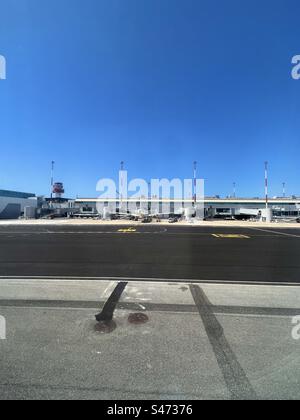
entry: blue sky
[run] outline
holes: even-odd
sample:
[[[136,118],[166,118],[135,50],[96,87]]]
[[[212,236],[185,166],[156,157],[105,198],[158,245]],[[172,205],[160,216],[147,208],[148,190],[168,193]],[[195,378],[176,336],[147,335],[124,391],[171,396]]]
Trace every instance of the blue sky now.
[[[99,178],[116,177],[120,161],[124,159],[130,177],[155,178],[192,177],[192,161],[198,160],[198,176],[206,179],[206,195],[231,194],[233,181],[237,182],[237,193],[242,196],[261,196],[264,191],[264,160],[270,161],[270,186],[272,195],[280,195],[283,181],[287,182],[287,193],[300,195],[299,141],[300,137],[300,82],[291,78],[291,58],[300,52],[299,0],[217,0],[0,0],[0,53],[7,59],[7,80],[0,82],[0,132],[1,154],[0,188],[23,190],[44,194],[49,193],[50,161],[56,160],[56,180],[64,182],[68,196],[96,196],[96,183]]]

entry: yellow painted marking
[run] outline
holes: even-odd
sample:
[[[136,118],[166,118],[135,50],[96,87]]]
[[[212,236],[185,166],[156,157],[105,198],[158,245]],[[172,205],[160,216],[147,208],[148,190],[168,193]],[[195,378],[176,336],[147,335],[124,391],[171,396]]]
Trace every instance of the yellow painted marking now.
[[[214,234],[211,236],[213,236],[217,238],[221,238],[236,239],[250,239],[250,237],[245,235],[239,234]]]
[[[118,232],[123,233],[132,233],[136,232],[136,229],[130,228],[126,228],[128,229],[119,229]]]

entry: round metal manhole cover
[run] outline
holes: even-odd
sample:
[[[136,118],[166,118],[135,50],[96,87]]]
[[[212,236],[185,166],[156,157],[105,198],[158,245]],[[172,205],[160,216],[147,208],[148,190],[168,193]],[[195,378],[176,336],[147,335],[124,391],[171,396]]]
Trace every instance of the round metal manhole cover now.
[[[113,332],[116,328],[116,323],[112,320],[110,321],[102,321],[98,322],[95,326],[95,331],[99,333],[105,334]]]
[[[149,321],[149,319],[147,315],[143,313],[133,313],[129,315],[128,318],[129,323],[136,324],[143,324]]]

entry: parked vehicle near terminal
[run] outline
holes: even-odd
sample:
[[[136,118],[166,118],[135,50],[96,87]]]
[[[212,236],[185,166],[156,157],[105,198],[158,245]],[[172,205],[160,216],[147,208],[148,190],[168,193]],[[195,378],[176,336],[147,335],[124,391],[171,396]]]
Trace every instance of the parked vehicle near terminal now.
[[[150,217],[145,217],[140,221],[143,223],[151,223],[152,222],[152,218]]]
[[[176,223],[180,220],[176,217],[172,217],[168,219],[168,222],[171,223]]]

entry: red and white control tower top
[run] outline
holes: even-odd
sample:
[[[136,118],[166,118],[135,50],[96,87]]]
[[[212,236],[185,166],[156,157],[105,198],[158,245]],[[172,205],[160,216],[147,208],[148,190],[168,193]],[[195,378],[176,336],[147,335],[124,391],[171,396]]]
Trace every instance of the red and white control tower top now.
[[[63,183],[57,182],[53,184],[53,193],[55,196],[55,198],[61,198],[65,191],[64,188]]]

